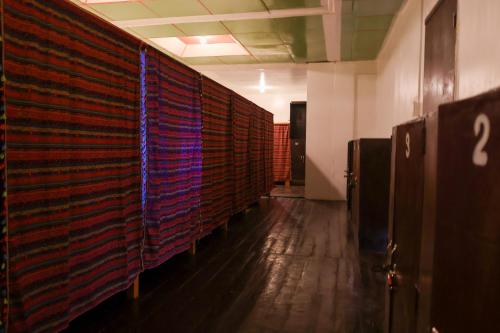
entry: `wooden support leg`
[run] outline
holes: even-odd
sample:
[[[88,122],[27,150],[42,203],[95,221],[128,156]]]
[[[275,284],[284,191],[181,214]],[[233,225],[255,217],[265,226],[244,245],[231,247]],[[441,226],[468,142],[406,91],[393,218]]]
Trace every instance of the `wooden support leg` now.
[[[228,222],[229,221],[226,221],[223,226],[224,231],[227,235],[229,229]]]
[[[191,255],[196,255],[196,241],[193,241],[192,244],[190,251]]]
[[[286,189],[290,189],[290,180],[289,179],[285,181],[285,187]]]
[[[139,298],[139,276],[137,276],[132,285],[129,287],[128,294],[129,299],[136,300]]]

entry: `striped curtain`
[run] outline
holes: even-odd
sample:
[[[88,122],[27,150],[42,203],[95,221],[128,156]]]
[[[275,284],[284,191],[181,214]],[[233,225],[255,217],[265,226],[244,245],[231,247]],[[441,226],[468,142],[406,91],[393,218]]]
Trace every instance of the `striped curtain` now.
[[[255,105],[252,105],[252,110],[250,120],[249,138],[250,161],[250,197],[251,203],[256,202],[264,190],[260,184],[264,185],[264,173],[263,154],[262,150],[263,146],[263,113],[260,108]]]
[[[6,123],[5,125],[6,116],[5,111],[4,80],[0,80],[0,145],[0,175],[1,181],[0,212],[0,279],[0,332],[5,331],[7,320],[8,307],[7,278],[6,270],[7,268],[7,241],[6,237],[7,233],[7,213],[6,196],[7,192],[6,183],[6,148],[5,135]],[[3,52],[0,61],[0,77],[4,78],[4,65]],[[2,19],[4,18],[0,14],[0,29],[3,29]],[[0,42],[0,50],[3,50],[3,38]],[[3,36],[3,32],[1,30],[0,35]]]
[[[264,149],[265,171],[265,193],[270,193],[274,186],[273,163],[273,155],[274,135],[273,114],[267,111],[264,111],[264,129],[265,133],[264,138],[265,145]]]
[[[233,213],[238,213],[244,211],[251,202],[251,198],[250,193],[251,189],[250,182],[250,152],[249,147],[250,121],[253,111],[253,104],[237,94],[233,93],[232,98],[233,137],[233,172],[234,185],[233,208]]]
[[[223,86],[203,76],[202,81],[202,96],[203,108],[202,115],[203,127],[202,131],[203,153],[203,171],[201,196],[202,202],[202,221],[200,229],[200,237],[204,236],[220,225],[228,221],[231,214],[233,189],[232,176],[232,152],[233,142],[232,138],[231,91]]]
[[[289,124],[274,124],[274,155],[273,159],[274,177],[274,182],[290,180],[291,161]]]
[[[119,291],[127,288],[141,270],[140,247],[142,235],[140,192],[139,117],[139,46],[137,41],[66,1],[54,0],[3,0],[5,49],[7,130],[8,207],[10,332],[55,332],[67,327],[69,321]]]
[[[196,237],[199,229],[200,217],[200,198],[202,158],[201,151],[201,113],[200,78],[198,73],[152,48],[147,48],[145,56],[145,92],[146,96],[145,107],[147,123],[146,137],[147,153],[147,191],[145,206],[145,237],[144,260],[146,269],[157,266],[173,256],[188,249]]]

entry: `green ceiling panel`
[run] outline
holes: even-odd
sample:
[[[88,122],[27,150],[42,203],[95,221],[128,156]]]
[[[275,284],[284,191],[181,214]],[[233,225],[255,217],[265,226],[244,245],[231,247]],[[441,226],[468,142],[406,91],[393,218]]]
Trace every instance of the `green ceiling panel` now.
[[[222,23],[233,33],[243,33],[266,32],[273,32],[275,29],[275,25],[274,20],[270,19],[264,19],[260,20],[254,20],[232,21],[226,21]]]
[[[352,44],[353,34],[345,34],[342,36],[341,43],[341,59],[344,60],[351,60],[353,59],[352,54]]]
[[[354,24],[354,28],[356,31],[369,30],[387,30],[390,26],[394,16],[388,15],[381,15],[379,16],[360,16],[356,17]]]
[[[353,58],[357,60],[368,60],[373,59],[377,56],[378,52],[381,47],[385,37],[387,31],[379,30],[373,30],[371,31],[361,31],[357,32],[353,35],[352,54]]]
[[[284,44],[277,33],[246,33],[244,34],[234,34],[234,37],[241,43],[246,46],[272,45],[279,45]]]
[[[229,33],[227,29],[219,22],[206,22],[202,23],[195,23],[177,24],[176,27],[187,35],[190,36],[196,36],[219,35],[225,35]]]
[[[185,35],[173,25],[158,25],[156,26],[150,26],[138,27],[130,28],[133,32],[145,38],[150,38],[171,37],[175,37]]]
[[[346,61],[351,60],[371,60],[376,58],[392,22],[400,7],[403,0],[342,0],[342,15],[341,52],[341,59]]]
[[[143,3],[149,8],[160,16],[163,17],[194,16],[199,15],[208,15],[210,14],[206,8],[197,0],[144,0]]]
[[[281,9],[302,8],[308,8],[317,7],[321,6],[321,1],[319,0],[263,0],[267,7],[271,10]]]
[[[400,7],[402,0],[381,0],[377,1],[371,0],[355,0],[353,7],[353,13],[358,16],[365,16],[386,15],[390,15],[396,13]]]
[[[189,65],[219,65],[223,64],[218,57],[192,57],[190,58],[185,58],[179,59],[180,61],[185,63]]]
[[[341,25],[342,29],[342,32],[347,33],[347,32],[351,32],[351,33],[355,31],[355,21],[356,21],[355,17],[349,14],[346,14],[342,16],[342,21]]]
[[[258,61],[255,57],[248,55],[250,56],[230,56],[218,57],[221,62],[225,64],[251,64],[258,63]]]
[[[153,18],[157,17],[157,15],[144,6],[141,2],[119,2],[117,3],[95,4],[89,5],[90,7],[99,12],[107,17],[112,20],[129,20],[136,19]]]
[[[201,0],[202,3],[214,14],[238,13],[251,12],[258,12],[267,11],[266,7],[263,4],[260,0]]]
[[[263,46],[247,46],[247,48],[251,54],[255,55],[255,56],[276,55],[289,55],[288,47],[284,45],[272,45],[270,46],[267,45]]]
[[[286,63],[293,62],[293,59],[288,55],[271,55],[267,56],[257,56],[257,59],[262,63]]]

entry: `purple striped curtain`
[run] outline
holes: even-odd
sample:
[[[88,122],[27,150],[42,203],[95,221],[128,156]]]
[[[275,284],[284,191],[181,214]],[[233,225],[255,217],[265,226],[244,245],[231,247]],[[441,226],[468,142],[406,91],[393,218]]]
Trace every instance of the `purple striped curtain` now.
[[[188,249],[196,237],[200,222],[200,196],[202,159],[201,152],[201,111],[200,78],[198,73],[152,48],[146,48],[145,53],[145,111],[146,115],[147,175],[145,206],[145,232],[144,261],[146,269],[159,265],[175,255]]]

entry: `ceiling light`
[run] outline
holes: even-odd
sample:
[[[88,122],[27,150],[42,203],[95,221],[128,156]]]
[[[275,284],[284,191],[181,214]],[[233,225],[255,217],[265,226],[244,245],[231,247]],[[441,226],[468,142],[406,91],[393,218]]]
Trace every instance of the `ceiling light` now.
[[[207,44],[207,37],[203,36],[201,36],[199,37],[200,43],[200,44],[204,45]]]
[[[262,70],[260,73],[259,88],[260,93],[265,93],[266,87],[266,83],[265,74]]]
[[[193,57],[229,56],[242,55],[248,55],[247,50],[236,40],[230,35],[213,35],[211,36],[187,36],[177,37],[155,38],[149,39],[154,43],[177,56],[186,58]]]

